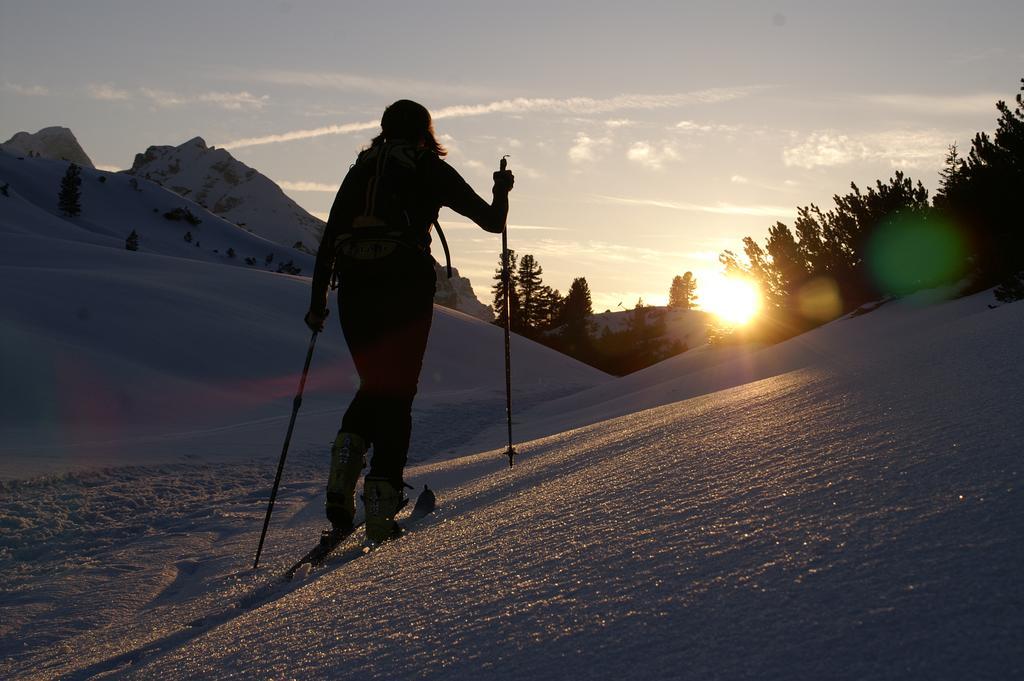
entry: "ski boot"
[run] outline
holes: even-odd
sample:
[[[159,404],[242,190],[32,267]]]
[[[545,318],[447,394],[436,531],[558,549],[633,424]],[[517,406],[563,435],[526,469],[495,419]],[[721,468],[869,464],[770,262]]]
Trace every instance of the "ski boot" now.
[[[378,544],[400,537],[403,531],[394,519],[398,512],[409,502],[404,493],[404,484],[397,488],[386,478],[368,476],[364,482],[364,490],[363,499],[366,512],[366,519],[365,528],[367,540],[373,544]]]
[[[361,471],[365,467],[367,446],[363,438],[356,434],[339,432],[331,449],[331,459],[326,498],[326,515],[335,531],[348,532],[352,530],[355,513],[355,490]]]

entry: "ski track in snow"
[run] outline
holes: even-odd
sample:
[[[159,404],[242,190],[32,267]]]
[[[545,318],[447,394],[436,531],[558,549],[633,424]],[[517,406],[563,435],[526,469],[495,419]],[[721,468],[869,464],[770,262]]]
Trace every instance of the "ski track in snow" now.
[[[29,563],[20,583],[5,553],[5,618],[3,675],[76,679],[108,674],[133,678],[451,678],[962,679],[1019,679],[1024,661],[1024,591],[1018,572],[1024,561],[1019,444],[1024,408],[1014,397],[1023,378],[1017,345],[1024,307],[963,315],[970,303],[955,302],[956,323],[930,311],[918,312],[927,344],[912,334],[885,336],[889,352],[783,372],[762,380],[522,443],[516,468],[507,470],[502,450],[413,466],[410,481],[429,481],[439,492],[440,509],[410,536],[351,563],[352,543],[310,578],[271,589],[265,584],[310,545],[320,521],[321,453],[296,452],[265,552],[263,578],[247,571],[262,517],[267,471],[258,466],[188,467],[146,471],[151,489],[164,484],[170,499],[196,485],[195,503],[168,513],[156,497],[130,520],[118,501],[140,485],[131,470],[97,474],[99,521],[121,528],[93,538],[70,531],[68,555],[49,572]],[[88,490],[86,477],[8,487],[36,503]],[[43,508],[23,515],[44,518]]]
[[[0,625],[0,657],[14,661],[45,647],[121,620],[130,620],[141,611],[194,596],[194,586],[213,563],[235,562],[238,556],[222,556],[216,547],[261,523],[276,465],[275,455],[254,461],[123,467],[1,483],[4,493],[0,508],[0,598],[4,606],[5,623]],[[426,399],[414,409],[414,446],[410,452],[410,462],[452,454],[483,425],[504,417],[505,394],[486,395],[474,390],[468,395]],[[302,416],[317,423],[325,445],[318,447],[292,445],[275,510],[274,531],[283,518],[304,528],[297,545],[313,541],[323,520],[321,491],[326,478],[327,452],[339,419],[338,408]],[[565,388],[521,396],[516,401],[524,408],[563,395]],[[280,439],[287,422],[287,416],[273,419],[267,432]],[[255,550],[243,543],[237,547],[242,556]],[[266,443],[257,450],[273,451],[274,445]]]

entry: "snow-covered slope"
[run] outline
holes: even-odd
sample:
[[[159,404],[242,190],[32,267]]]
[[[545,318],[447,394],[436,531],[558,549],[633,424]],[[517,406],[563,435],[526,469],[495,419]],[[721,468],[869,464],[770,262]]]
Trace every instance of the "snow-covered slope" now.
[[[0,312],[4,387],[0,400],[0,478],[15,478],[102,465],[182,460],[182,439],[192,443],[210,428],[260,431],[275,439],[293,394],[309,334],[301,319],[308,303],[309,280],[276,273],[282,260],[310,273],[312,257],[269,242],[144,179],[83,169],[80,216],[68,219],[57,210],[56,193],[68,163],[0,154],[0,182],[8,192],[0,197],[0,283],[8,300]],[[490,421],[502,421],[504,410],[502,330],[461,314],[438,308],[417,404],[427,429],[438,429],[440,449],[414,448],[415,458],[455,450]],[[354,370],[333,317],[319,345],[306,402],[311,421],[295,435],[319,442],[336,427],[339,414],[354,390]],[[523,406],[608,380],[604,374],[532,342],[516,338],[517,400]],[[224,459],[253,456],[249,443],[239,447],[228,438],[190,448],[192,454]],[[473,398],[475,414],[453,427],[445,417],[449,404]],[[139,251],[125,250],[125,238],[134,229],[139,237]],[[191,216],[200,222],[167,219],[166,215]],[[130,450],[145,441],[144,456]]]
[[[322,524],[327,448],[354,384],[354,373],[333,318],[319,342],[259,574],[249,570],[309,333],[302,323],[309,281],[236,261],[208,247],[256,248],[269,243],[142,179],[83,170],[82,215],[67,219],[56,210],[56,190],[67,162],[0,157],[0,381],[0,678],[392,678],[1010,679],[1022,674],[1024,501],[1020,495],[1024,302],[989,309],[990,293],[944,302],[926,292],[767,348],[701,348],[616,380],[518,337],[513,344],[514,425],[519,457],[510,471],[506,461],[502,329],[438,307],[417,401],[408,482],[437,490],[440,509],[409,536],[365,555],[354,538],[322,570],[285,585],[271,580],[313,543]],[[181,224],[162,215],[182,206],[201,219],[202,247],[184,241]],[[140,235],[140,251],[123,249],[131,228]]]
[[[252,168],[234,158],[227,150],[208,147],[202,138],[197,137],[178,146],[151,146],[142,154],[137,154],[131,168],[125,173],[153,181],[197,203],[223,218],[273,242],[315,255],[325,223],[304,210],[284,193],[276,183]],[[454,272],[451,281],[442,266],[437,266],[438,289],[435,302],[489,322],[492,317],[490,309],[476,298],[469,280]]]
[[[291,462],[259,578],[249,571],[271,472],[240,465],[194,465],[110,472],[6,488],[5,519],[3,672],[6,676],[165,678],[198,678],[769,679],[1007,679],[1020,677],[1024,586],[1019,578],[1024,507],[1018,485],[1024,404],[1016,397],[1024,377],[1017,343],[1024,323],[1024,304],[987,309],[988,297],[848,319],[842,332],[818,338],[802,367],[674,403],[668,362],[647,371],[660,373],[664,405],[521,444],[517,468],[507,470],[501,450],[413,467],[410,482],[428,481],[439,492],[440,510],[410,536],[347,564],[360,551],[353,541],[323,569],[297,582],[270,588],[265,583],[311,542],[322,514],[323,464],[303,451]]]
[[[877,358],[902,348],[911,355],[916,347],[930,344],[930,338],[940,331],[934,324],[936,317],[953,314],[984,314],[993,300],[991,292],[936,305],[954,291],[943,289],[921,292],[904,300],[888,303],[865,317],[844,317],[778,344],[766,347],[747,345],[713,347],[706,344],[614,381],[549,403],[520,415],[520,434],[526,438],[539,437],[631,413],[639,409],[654,407],[800,369],[817,366],[871,364]],[[494,441],[500,434],[500,428],[492,428],[480,434],[480,444]]]
[[[308,303],[308,280],[245,267],[230,267],[102,246],[11,234],[0,257],[0,281],[9,299],[2,312],[4,356],[20,358],[5,369],[0,449],[5,455],[0,477],[16,477],[86,466],[181,460],[181,450],[161,442],[136,454],[125,441],[190,437],[203,429],[228,427],[243,430],[251,421],[287,416],[309,334],[301,319]],[[443,450],[459,445],[489,421],[501,421],[504,411],[502,329],[438,306],[421,385],[420,409],[444,414],[447,404],[473,399],[475,414],[437,425],[447,436]],[[354,370],[333,317],[320,341],[306,400],[307,412],[324,414],[296,433],[297,441],[321,441],[333,431],[354,388]],[[605,375],[535,343],[516,339],[517,399],[524,405],[606,380]],[[222,458],[253,455],[252,450],[213,446],[192,452]],[[263,426],[274,440],[281,424],[276,420]],[[417,448],[415,455],[437,454]]]
[[[63,127],[53,126],[42,129],[35,133],[19,132],[7,141],[0,145],[0,150],[16,156],[36,156],[47,159],[71,161],[83,167],[93,168],[94,165],[70,129]]]
[[[100,245],[124,251],[127,236],[134,230],[139,238],[139,252],[275,271],[284,263],[290,262],[304,273],[311,273],[314,259],[307,254],[274,243],[241,229],[192,202],[147,180],[85,168],[81,172],[80,198],[81,214],[70,219],[58,210],[57,197],[68,162],[36,158],[18,158],[0,152],[0,185],[7,184],[7,195],[0,194],[0,233],[23,234]],[[47,253],[42,251],[25,255],[33,264],[47,264]]]
[[[137,154],[127,174],[151,180],[207,208],[213,213],[271,241],[290,247],[301,242],[300,249],[315,254],[324,223],[304,210],[292,200],[270,179],[233,157],[228,151],[207,146],[203,138],[197,137],[176,146],[151,146],[143,153]]]

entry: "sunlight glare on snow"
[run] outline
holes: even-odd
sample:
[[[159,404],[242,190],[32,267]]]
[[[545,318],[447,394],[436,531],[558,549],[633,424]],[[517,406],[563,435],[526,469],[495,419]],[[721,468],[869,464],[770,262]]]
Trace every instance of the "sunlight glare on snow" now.
[[[699,304],[705,310],[714,314],[725,322],[735,325],[742,325],[751,321],[761,308],[762,301],[760,291],[752,282],[741,278],[718,275],[714,278],[709,277],[702,280],[699,292]]]

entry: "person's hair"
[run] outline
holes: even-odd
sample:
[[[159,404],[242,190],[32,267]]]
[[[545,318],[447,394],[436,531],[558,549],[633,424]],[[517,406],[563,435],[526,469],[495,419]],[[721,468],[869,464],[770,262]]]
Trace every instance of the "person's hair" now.
[[[371,145],[375,146],[386,141],[401,139],[416,142],[423,138],[425,147],[441,157],[447,155],[447,150],[437,141],[429,111],[422,105],[410,100],[398,100],[386,108],[381,118],[381,133],[372,139]]]

